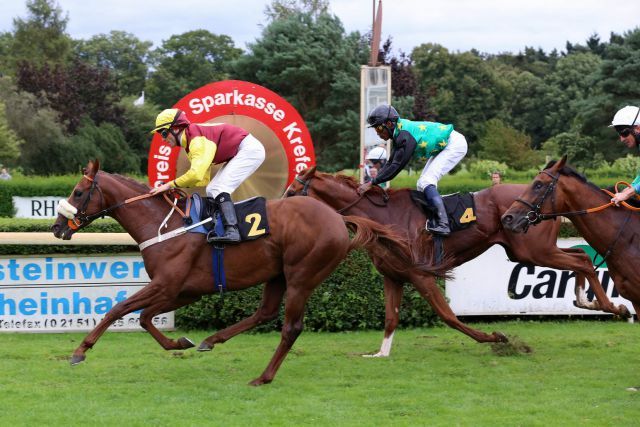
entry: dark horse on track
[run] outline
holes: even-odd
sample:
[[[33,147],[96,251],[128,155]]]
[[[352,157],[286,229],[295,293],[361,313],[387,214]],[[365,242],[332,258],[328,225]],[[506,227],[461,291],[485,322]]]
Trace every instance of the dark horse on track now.
[[[605,257],[610,274],[620,295],[632,302],[636,315],[640,317],[640,275],[638,274],[637,261],[640,257],[640,215],[633,212],[634,208],[627,205],[623,208],[615,207],[611,202],[611,196],[587,181],[585,177],[566,164],[566,155],[559,162],[552,161],[533,181],[503,215],[502,222],[506,228],[514,232],[524,232],[532,224],[540,224],[528,230],[530,232],[546,223],[542,220],[554,218],[560,215],[568,217],[586,241],[599,253]]]
[[[474,193],[477,222],[466,229],[455,232],[444,240],[444,253],[456,266],[475,258],[495,244],[503,246],[510,260],[520,262],[576,272],[576,305],[581,308],[605,311],[626,317],[630,314],[625,306],[615,307],[608,299],[595,273],[589,256],[580,249],[563,249],[555,245],[561,221],[550,221],[540,225],[536,230],[526,235],[505,232],[500,221],[501,216],[526,186],[502,184]],[[388,194],[377,186],[360,197],[356,191],[358,185],[352,177],[320,173],[313,167],[301,172],[287,190],[285,196],[307,195],[322,201],[340,213],[365,217],[386,225],[393,225],[395,230],[405,234],[412,247],[414,259],[431,258],[432,237],[425,230],[425,216],[412,200],[409,189],[388,190]],[[384,337],[380,350],[375,356],[385,356],[389,354],[394,331],[399,323],[399,312],[404,282],[416,283],[401,272],[387,273],[380,270],[384,277],[384,288],[386,304],[386,317]],[[488,335],[468,327],[457,318],[437,287],[433,276],[423,275],[420,288],[428,287],[431,292],[423,295],[446,324],[464,333],[479,342],[499,341],[505,338],[498,334]],[[584,284],[585,276],[597,298],[591,302],[587,300]]]
[[[307,197],[266,202],[270,233],[264,238],[226,247],[224,259],[227,288],[233,291],[265,283],[262,303],[254,315],[205,339],[199,347],[201,351],[211,350],[214,345],[257,325],[276,318],[281,301],[286,294],[285,316],[280,343],[264,372],[252,381],[251,385],[261,385],[272,381],[279,367],[302,330],[305,303],[314,289],[328,276],[353,248],[364,247],[374,259],[385,259],[385,268],[419,274],[430,274],[429,266],[424,265],[419,268],[407,262],[410,252],[405,242],[389,229],[366,219],[341,216],[324,204]],[[201,234],[185,233],[176,238],[149,246],[142,251],[145,267],[151,279],[150,283],[126,300],[114,306],[86,337],[72,355],[71,364],[84,361],[87,352],[114,321],[131,312],[141,310],[140,323],[165,350],[186,349],[195,345],[185,336],[176,340],[168,338],[153,325],[152,318],[158,314],[174,310],[197,300],[203,295],[213,293],[212,250]],[[65,216],[59,215],[52,229],[56,237],[69,240],[74,232],[105,214],[115,218],[139,244],[157,236],[159,228],[172,206],[159,196],[150,197],[148,187],[131,179],[100,171],[98,160],[89,163],[66,203],[61,202]],[[172,215],[168,223],[168,230],[178,229],[184,224],[180,215]],[[356,232],[352,241],[349,236],[349,229]]]

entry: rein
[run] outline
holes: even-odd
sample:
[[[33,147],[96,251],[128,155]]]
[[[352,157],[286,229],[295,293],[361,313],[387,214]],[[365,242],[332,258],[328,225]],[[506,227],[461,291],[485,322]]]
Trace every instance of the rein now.
[[[109,213],[125,205],[155,196],[155,194],[148,193],[129,198],[116,204],[103,209],[93,214],[87,215],[86,210],[94,191],[97,190],[100,195],[100,206],[102,207],[104,201],[104,197],[102,191],[98,185],[97,176],[91,177],[85,174],[83,177],[91,182],[88,196],[83,203],[79,213],[73,212],[68,212],[74,216],[72,217],[60,211],[59,207],[59,212],[68,217],[68,224],[69,228],[76,230],[82,226],[85,225],[98,218],[103,218]],[[173,192],[177,194],[176,201],[181,197],[186,197],[186,213],[177,207],[169,198],[166,192],[162,194],[165,200],[169,204],[184,218],[188,218],[191,206],[191,200],[184,191],[175,188]],[[68,208],[61,209],[68,211]]]
[[[340,214],[341,214],[356,205],[364,198],[374,205],[380,207],[386,207],[390,198],[388,194],[384,188],[379,187],[383,192],[383,202],[381,203],[372,199],[367,193],[360,194],[357,198],[346,206],[335,211]],[[301,196],[308,196],[308,190],[311,182],[313,178],[313,176],[307,180],[303,180],[298,176],[296,176],[295,180],[304,186],[301,192]]]
[[[542,206],[546,198],[554,193],[560,174],[555,176],[546,171],[540,171],[552,178],[552,182],[547,187],[545,192],[537,203],[530,203],[518,197],[516,201],[525,205],[531,209],[526,215],[529,225],[534,225],[544,220],[554,219],[561,216],[571,216],[588,214],[601,211],[615,205],[615,202],[609,202],[602,205],[590,208],[574,211],[543,213],[541,212]],[[623,201],[621,203],[623,207],[631,211],[640,211],[640,208],[634,207]],[[631,185],[623,181],[616,182],[616,192],[619,184],[629,186]],[[610,196],[615,195],[606,189],[601,190]]]

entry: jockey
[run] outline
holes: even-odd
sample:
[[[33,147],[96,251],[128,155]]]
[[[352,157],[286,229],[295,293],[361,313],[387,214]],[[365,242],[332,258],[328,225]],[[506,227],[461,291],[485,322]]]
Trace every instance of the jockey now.
[[[450,234],[450,230],[448,218],[443,201],[437,189],[438,181],[462,160],[467,151],[467,143],[465,137],[453,129],[453,124],[446,125],[441,123],[412,121],[401,119],[393,106],[389,105],[381,105],[372,110],[367,119],[370,127],[374,127],[378,136],[384,140],[392,139],[392,144],[390,160],[380,170],[377,177],[370,182],[362,184],[358,189],[358,193],[362,194],[370,189],[374,185],[389,181],[395,177],[408,163],[412,157],[423,159],[428,159],[417,182],[417,189],[423,192],[428,203],[436,208],[439,216],[432,228],[427,221],[427,230],[434,235],[446,236]]]
[[[635,148],[640,149],[640,107],[634,106],[625,106],[616,113],[609,127],[614,127],[619,136],[620,141],[624,143],[630,149]],[[631,186],[626,188],[622,191],[614,195],[611,201],[617,205],[621,202],[626,200],[635,194],[640,193],[640,173],[631,184]]]
[[[155,126],[152,132],[157,132],[172,147],[178,146],[184,148],[191,163],[190,170],[174,180],[152,189],[149,193],[156,194],[173,188],[201,186],[206,185],[206,194],[213,198],[220,209],[225,235],[217,237],[212,229],[207,236],[207,242],[224,243],[235,243],[240,241],[240,237],[235,209],[230,194],[238,188],[245,179],[258,169],[265,159],[265,150],[261,142],[244,129],[233,125],[222,123],[192,124],[187,118],[185,113],[178,109],[166,109],[157,116]],[[209,181],[211,164],[226,163],[213,178]]]

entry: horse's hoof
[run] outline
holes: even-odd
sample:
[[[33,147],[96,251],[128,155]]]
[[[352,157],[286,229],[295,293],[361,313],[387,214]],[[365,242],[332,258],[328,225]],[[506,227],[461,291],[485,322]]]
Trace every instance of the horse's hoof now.
[[[180,349],[186,349],[190,348],[195,347],[195,343],[188,338],[184,337],[182,337],[178,339],[178,344],[180,345]]]
[[[268,381],[264,379],[261,377],[259,377],[248,383],[248,385],[255,386],[259,386],[263,385],[268,384],[272,381]]]
[[[496,339],[496,342],[500,342],[505,343],[509,342],[509,341],[506,335],[502,334],[504,333],[494,331],[492,334],[493,334]]]
[[[86,356],[84,355],[76,355],[74,354],[71,358],[70,362],[71,366],[73,366],[77,365],[82,362],[86,359]]]
[[[205,341],[203,341],[199,346],[197,350],[197,351],[201,352],[210,351],[213,349],[213,345],[211,345]]]
[[[622,304],[618,306],[618,308],[620,312],[620,316],[624,318],[624,319],[628,319],[632,317],[632,315],[629,310],[625,305]]]

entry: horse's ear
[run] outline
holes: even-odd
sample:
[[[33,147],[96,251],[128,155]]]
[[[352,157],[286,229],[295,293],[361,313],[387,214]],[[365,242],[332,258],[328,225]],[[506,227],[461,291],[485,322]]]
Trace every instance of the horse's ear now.
[[[567,154],[565,154],[556,165],[556,169],[560,169],[565,166],[567,159]]]
[[[312,166],[312,167],[306,169],[302,171],[301,176],[302,179],[306,179],[307,178],[315,176],[316,166]]]
[[[87,167],[83,169],[83,174],[92,177],[94,177],[97,173],[99,169],[99,161],[98,159],[94,159],[93,161],[90,160],[87,165]]]

